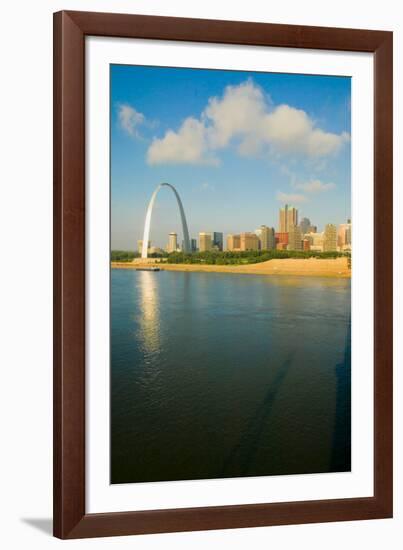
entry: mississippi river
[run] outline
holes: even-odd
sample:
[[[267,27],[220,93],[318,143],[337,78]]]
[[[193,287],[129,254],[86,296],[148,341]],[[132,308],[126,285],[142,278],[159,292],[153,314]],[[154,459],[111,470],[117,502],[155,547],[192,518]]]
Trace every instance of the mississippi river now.
[[[350,279],[340,278],[255,276],[213,273],[157,272],[111,269],[111,482],[116,483],[350,471]]]

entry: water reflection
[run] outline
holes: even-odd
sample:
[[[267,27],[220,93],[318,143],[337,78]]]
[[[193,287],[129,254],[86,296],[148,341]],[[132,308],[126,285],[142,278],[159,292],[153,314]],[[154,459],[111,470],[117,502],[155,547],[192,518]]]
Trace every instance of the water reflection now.
[[[257,276],[163,272],[156,273],[117,269],[112,275],[111,446],[111,483],[124,483],[170,480],[346,471],[350,470],[350,336],[349,327],[350,305],[350,281]]]
[[[161,327],[160,316],[159,287],[156,279],[157,273],[145,272],[139,272],[136,280],[137,284],[138,302],[139,309],[137,313],[138,329],[137,337],[140,344],[141,350],[145,355],[146,361],[149,361],[160,353],[161,349]]]

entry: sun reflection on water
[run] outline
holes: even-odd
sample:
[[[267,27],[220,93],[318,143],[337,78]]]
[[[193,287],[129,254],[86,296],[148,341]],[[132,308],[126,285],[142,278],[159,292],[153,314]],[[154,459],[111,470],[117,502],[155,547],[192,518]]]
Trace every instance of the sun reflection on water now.
[[[151,272],[138,272],[137,283],[137,287],[139,298],[138,302],[139,306],[138,316],[139,328],[138,335],[143,353],[150,359],[159,354],[161,349],[161,329],[160,316],[159,289],[156,278],[156,274]]]

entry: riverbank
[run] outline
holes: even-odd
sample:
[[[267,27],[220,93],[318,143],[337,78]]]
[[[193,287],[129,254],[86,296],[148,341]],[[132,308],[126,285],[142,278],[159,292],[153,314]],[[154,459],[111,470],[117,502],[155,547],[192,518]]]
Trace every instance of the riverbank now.
[[[135,269],[155,266],[167,271],[204,272],[246,274],[263,275],[313,276],[320,277],[332,277],[351,278],[351,271],[348,267],[347,257],[333,259],[318,259],[314,258],[304,259],[275,259],[260,263],[241,265],[219,265],[189,264],[172,264],[148,260],[144,261],[139,259],[132,262],[111,262],[112,269]]]

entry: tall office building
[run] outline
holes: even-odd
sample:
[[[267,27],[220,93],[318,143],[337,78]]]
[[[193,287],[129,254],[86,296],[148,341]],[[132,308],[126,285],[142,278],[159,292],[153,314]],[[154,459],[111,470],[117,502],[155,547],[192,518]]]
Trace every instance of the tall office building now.
[[[337,240],[337,244],[340,249],[343,250],[347,250],[351,248],[351,220],[347,220],[347,224],[340,224],[338,228]]]
[[[208,251],[212,250],[213,245],[212,242],[212,237],[211,233],[201,232],[199,234],[199,251],[202,252]]]
[[[280,209],[279,214],[279,232],[284,233],[288,232],[291,225],[298,226],[298,210],[295,208],[286,204],[285,207]]]
[[[349,245],[351,248],[352,242],[352,232],[351,221],[349,220],[348,226],[346,230],[346,245]]]
[[[245,232],[240,234],[240,248],[242,251],[253,250],[259,250],[259,240],[258,236],[254,233],[249,232]]]
[[[302,235],[300,226],[292,224],[290,224],[288,230],[288,245],[287,249],[290,250],[302,250],[303,246],[302,241]]]
[[[213,247],[220,251],[224,250],[223,249],[223,233],[221,232],[213,232]]]
[[[288,205],[284,205],[286,206],[284,208],[280,208],[279,213],[279,233],[287,233],[288,231]]]
[[[241,244],[241,238],[239,234],[228,234],[227,237],[227,250],[230,251],[240,251]]]
[[[306,239],[309,241],[310,245],[310,250],[315,251],[323,251],[323,245],[324,233],[319,233],[315,232],[310,232],[305,235]]]
[[[311,227],[312,227],[311,224],[310,219],[309,219],[305,217],[301,219],[300,224],[299,224],[301,229],[302,235],[303,235],[309,232]]]
[[[289,238],[288,232],[281,233],[276,231],[275,236],[276,248],[279,249],[286,249],[288,244],[288,236]]]
[[[169,237],[168,241],[167,250],[168,253],[176,252],[178,248],[177,235],[178,234],[174,232],[170,232],[172,233],[169,233]]]
[[[324,235],[323,240],[323,251],[325,252],[332,251],[336,251],[337,249],[337,229],[335,225],[333,224],[327,224],[325,227]]]
[[[275,232],[274,228],[270,228],[264,225],[263,224],[260,228],[255,231],[255,233],[258,237],[260,245],[260,250],[267,250],[274,249],[276,245]]]

